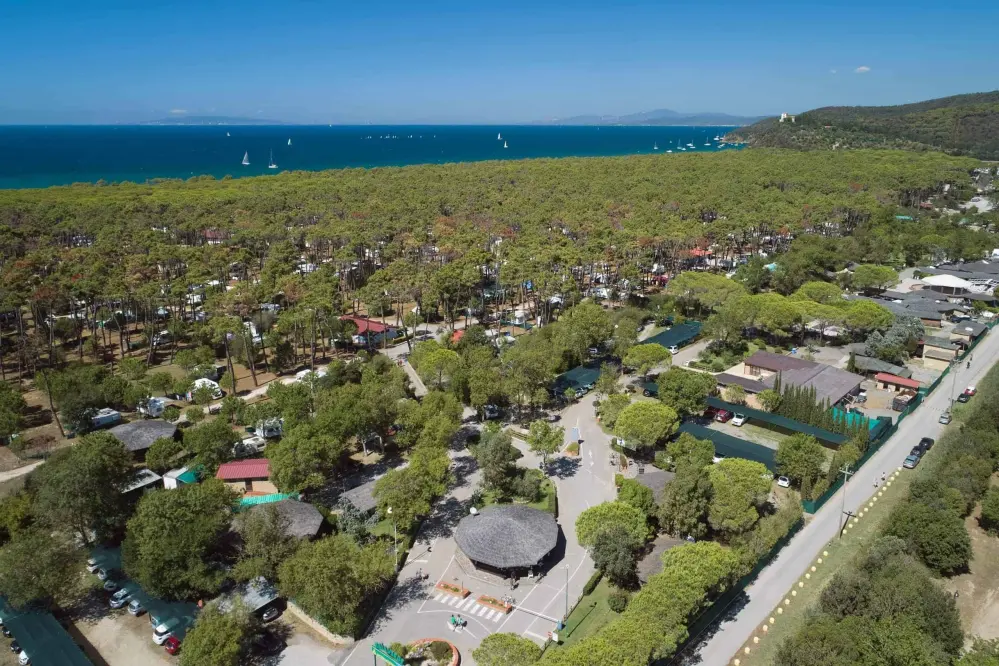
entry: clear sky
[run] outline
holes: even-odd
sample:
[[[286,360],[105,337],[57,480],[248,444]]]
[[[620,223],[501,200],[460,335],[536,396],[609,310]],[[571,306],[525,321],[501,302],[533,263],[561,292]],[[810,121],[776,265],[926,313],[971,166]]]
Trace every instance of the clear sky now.
[[[623,114],[661,108],[687,112],[712,111],[751,115],[801,111],[830,104],[889,104],[999,88],[999,2],[956,0],[718,1],[633,0],[629,1],[469,0],[325,0],[0,0],[0,123],[107,123],[149,120],[175,115],[232,115],[302,122],[397,123],[515,123],[585,114]]]

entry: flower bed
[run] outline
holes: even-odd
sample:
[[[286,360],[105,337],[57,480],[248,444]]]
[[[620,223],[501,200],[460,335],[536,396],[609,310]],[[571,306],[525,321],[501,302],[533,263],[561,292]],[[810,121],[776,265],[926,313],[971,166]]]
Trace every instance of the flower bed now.
[[[502,613],[509,613],[512,609],[512,605],[486,595],[482,595],[477,599],[477,603],[499,611]]]
[[[579,442],[571,442],[565,450],[566,455],[571,456],[579,456]]]
[[[459,586],[444,582],[438,582],[435,586],[435,588],[446,593],[463,598],[467,597],[470,593],[470,590]]]
[[[421,639],[408,644],[410,649],[410,654],[416,653],[422,655],[421,648],[428,648],[433,643],[439,642],[449,644],[452,650],[452,658],[448,666],[458,666],[460,662],[460,654],[456,646],[452,643],[443,639],[437,638],[430,638],[426,639]]]

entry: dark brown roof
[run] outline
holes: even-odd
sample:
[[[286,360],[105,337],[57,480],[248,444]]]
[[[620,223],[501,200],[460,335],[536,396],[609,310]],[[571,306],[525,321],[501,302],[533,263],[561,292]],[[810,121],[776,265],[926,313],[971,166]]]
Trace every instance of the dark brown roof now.
[[[747,377],[725,373],[721,373],[716,376],[716,380],[721,386],[737,385],[742,387],[747,391],[751,393],[759,393],[768,388],[768,386],[760,381]]]
[[[177,428],[174,424],[161,420],[138,420],[111,428],[109,432],[125,445],[128,450],[133,452],[146,450],[159,438],[171,438],[175,435]]]
[[[285,534],[292,537],[303,538],[313,537],[317,535],[322,526],[324,518],[317,508],[311,504],[293,499],[287,499],[267,504],[261,504],[251,507],[250,512],[265,511],[271,506],[276,510],[283,524]]]
[[[469,559],[495,568],[504,569],[536,566],[555,546],[558,538],[558,524],[550,513],[522,505],[490,505],[476,515],[468,515],[459,522],[454,535],[457,544]]]
[[[814,363],[800,358],[768,352],[763,350],[758,350],[745,360],[745,365],[750,366],[757,367],[774,372],[784,372],[790,370],[808,368],[814,366]]]

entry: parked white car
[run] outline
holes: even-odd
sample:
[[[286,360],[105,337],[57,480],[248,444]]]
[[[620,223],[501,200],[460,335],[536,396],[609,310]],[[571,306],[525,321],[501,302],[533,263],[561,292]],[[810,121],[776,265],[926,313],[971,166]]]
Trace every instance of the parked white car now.
[[[785,488],[789,488],[790,484],[789,478],[785,476],[779,476],[777,482],[779,487]]]
[[[744,414],[736,413],[731,421],[731,424],[738,427],[743,425],[748,421],[748,417]]]

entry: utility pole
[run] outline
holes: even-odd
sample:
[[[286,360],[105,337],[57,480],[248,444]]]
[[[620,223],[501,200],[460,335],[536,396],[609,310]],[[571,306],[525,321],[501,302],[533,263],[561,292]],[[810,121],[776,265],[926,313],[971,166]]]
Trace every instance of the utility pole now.
[[[839,538],[842,538],[842,534],[844,527],[843,516],[846,516],[847,522],[853,514],[846,511],[845,506],[845,502],[849,477],[853,475],[856,472],[851,472],[848,464],[844,464],[840,471],[844,478],[842,490],[842,495],[841,514],[839,530],[838,529]]]

